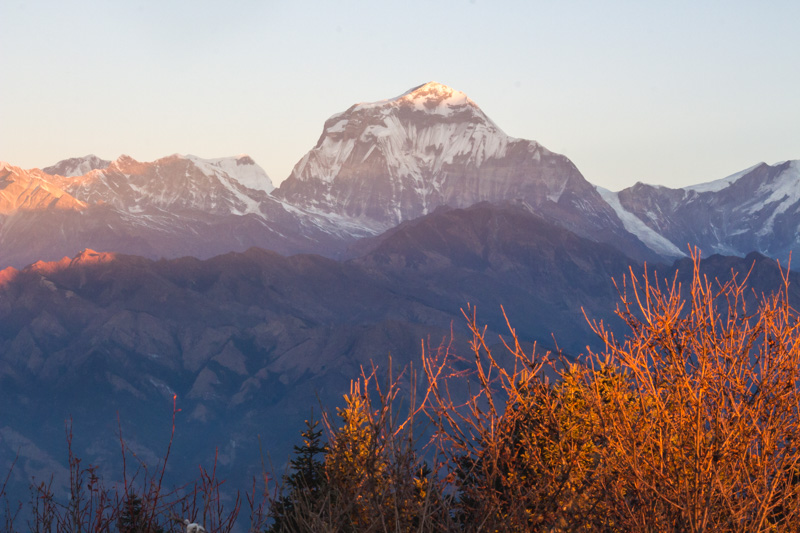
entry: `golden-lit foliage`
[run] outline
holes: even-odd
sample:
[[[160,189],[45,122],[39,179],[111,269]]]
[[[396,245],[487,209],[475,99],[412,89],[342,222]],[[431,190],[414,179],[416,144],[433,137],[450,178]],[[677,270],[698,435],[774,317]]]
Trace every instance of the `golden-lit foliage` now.
[[[604,481],[603,488],[621,520],[632,529],[667,531],[748,531],[785,530],[800,522],[798,462],[800,391],[800,324],[788,301],[788,273],[784,273],[783,285],[769,296],[756,297],[755,308],[749,308],[745,280],[709,281],[700,275],[698,253],[687,297],[675,280],[663,288],[654,277],[630,277],[622,292],[618,313],[631,329],[622,343],[600,323],[592,326],[605,342],[604,353],[589,355],[589,361],[617,369],[626,379],[611,389],[612,395],[603,403],[598,392],[593,393],[591,410],[601,417],[601,433],[605,441],[601,460],[614,466],[619,474]],[[592,368],[586,370],[586,387],[598,383]]]
[[[427,411],[439,426],[438,440],[447,480],[459,495],[454,511],[464,531],[509,531],[532,530],[565,531],[787,531],[800,521],[800,451],[797,446],[800,435],[800,340],[798,318],[788,301],[788,272],[772,295],[759,296],[747,291],[745,280],[711,281],[701,276],[699,254],[695,252],[693,276],[688,288],[676,281],[662,282],[653,274],[627,276],[620,289],[618,313],[629,329],[621,341],[601,323],[590,323],[605,345],[600,353],[588,352],[579,363],[569,363],[551,354],[525,353],[510,326],[511,341],[502,349],[513,357],[513,364],[500,364],[473,314],[466,316],[473,335],[472,350],[478,387],[460,404],[449,393],[457,376],[448,378],[446,358],[425,358],[431,390]]]
[[[450,530],[448,510],[430,470],[420,458],[415,448],[414,421],[420,411],[413,392],[400,398],[402,375],[396,379],[389,375],[383,387],[378,383],[374,369],[371,374],[362,373],[361,377],[351,383],[350,392],[345,397],[345,406],[337,410],[337,419],[324,418],[330,444],[324,455],[321,478],[311,490],[298,491],[296,485],[272,501],[278,505],[278,514],[273,514],[275,522],[268,532],[309,531],[327,532],[352,531],[413,531],[430,532]]]
[[[461,531],[589,531],[603,528],[608,523],[598,478],[606,466],[600,462],[598,420],[588,407],[592,404],[581,367],[565,364],[549,354],[539,355],[534,347],[530,354],[525,353],[512,330],[512,342],[505,344],[504,350],[512,354],[514,363],[509,367],[500,363],[487,343],[484,329],[479,327],[473,311],[467,322],[473,334],[472,349],[478,386],[462,404],[453,400],[451,380],[463,380],[463,375],[447,373],[447,353],[425,359],[431,389],[428,412],[438,425],[437,442],[446,475],[444,492],[453,491],[458,495],[453,510]],[[557,372],[558,378],[551,384],[544,376],[545,370]]]

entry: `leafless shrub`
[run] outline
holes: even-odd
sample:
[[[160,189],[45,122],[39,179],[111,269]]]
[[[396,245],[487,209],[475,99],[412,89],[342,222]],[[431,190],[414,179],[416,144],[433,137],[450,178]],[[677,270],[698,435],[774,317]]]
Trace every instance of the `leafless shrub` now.
[[[800,386],[800,321],[788,301],[788,271],[783,271],[783,283],[773,294],[757,296],[755,309],[748,308],[746,280],[711,281],[700,275],[699,252],[693,251],[694,271],[687,298],[676,280],[661,286],[654,275],[630,276],[622,290],[618,313],[631,330],[622,343],[600,323],[592,323],[593,329],[605,342],[605,351],[589,356],[600,368],[614,368],[625,378],[614,384],[605,396],[598,391],[595,367],[586,373],[592,411],[600,418],[603,439],[602,460],[614,466],[617,476],[604,479],[604,488],[620,522],[629,529],[668,531],[752,531],[791,530],[800,522],[799,492]]]

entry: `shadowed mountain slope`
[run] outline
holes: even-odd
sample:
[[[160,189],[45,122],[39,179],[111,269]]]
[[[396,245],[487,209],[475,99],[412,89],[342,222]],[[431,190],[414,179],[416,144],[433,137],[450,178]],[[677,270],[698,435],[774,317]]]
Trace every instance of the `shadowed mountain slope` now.
[[[386,365],[389,353],[398,367],[420,356],[420,341],[438,345],[454,327],[456,352],[464,350],[466,340],[461,310],[468,302],[477,306],[479,320],[498,333],[506,328],[499,306],[503,304],[521,339],[552,348],[552,333],[562,348],[573,355],[596,341],[586,327],[581,308],[591,317],[612,322],[617,295],[610,278],[621,278],[630,262],[614,248],[576,236],[517,205],[480,204],[467,209],[443,209],[404,224],[376,241],[362,256],[343,263],[313,255],[284,256],[258,249],[201,260],[190,258],[154,261],[140,257],[85,251],[74,258],[0,271],[0,367],[3,457],[13,458],[18,442],[22,460],[15,483],[23,487],[31,475],[50,470],[56,473],[56,488],[63,487],[65,471],[54,468],[64,455],[63,421],[71,415],[75,423],[75,450],[91,464],[103,464],[113,478],[118,461],[117,412],[128,444],[144,461],[154,461],[162,453],[169,427],[172,395],[177,394],[180,408],[171,475],[192,470],[220,449],[220,474],[242,487],[260,470],[259,443],[281,465],[312,407],[336,405],[363,364]],[[747,270],[755,260],[752,278],[756,290],[772,290],[778,273],[775,262],[755,254],[745,259],[710,257],[704,267],[724,279],[732,268]],[[667,278],[674,268],[660,265]]]
[[[118,458],[115,424],[118,411],[131,446],[143,457],[157,457],[173,395],[177,393],[181,409],[175,468],[190,468],[220,448],[223,471],[241,482],[259,469],[257,435],[280,463],[304,420],[320,400],[328,407],[337,403],[353,377],[372,360],[383,367],[391,353],[397,366],[419,359],[421,341],[439,345],[455,327],[457,350],[465,348],[464,321],[460,309],[470,301],[494,332],[506,329],[499,307],[504,304],[522,337],[552,347],[551,332],[564,340],[564,349],[577,350],[588,342],[579,305],[599,309],[613,294],[609,276],[623,273],[627,259],[610,246],[591,242],[545,221],[518,206],[482,204],[468,209],[443,210],[401,226],[369,253],[346,263],[311,255],[284,256],[256,248],[203,260],[189,258],[155,261],[139,257],[86,250],[74,258],[0,271],[0,382],[8,432],[37,444],[47,460],[57,461],[63,448],[63,420],[71,415],[75,421],[76,448],[92,462],[113,465]],[[577,301],[593,291],[599,293],[590,301]],[[557,295],[568,287],[575,296]]]

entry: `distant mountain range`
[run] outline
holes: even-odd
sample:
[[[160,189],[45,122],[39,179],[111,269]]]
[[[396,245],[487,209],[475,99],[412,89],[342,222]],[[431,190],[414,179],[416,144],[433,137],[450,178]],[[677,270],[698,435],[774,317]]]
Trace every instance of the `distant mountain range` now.
[[[773,166],[762,163],[723,179],[699,185],[678,189],[639,184],[616,193],[604,193],[607,200],[613,205],[622,220],[632,219],[630,230],[646,240],[646,235],[654,233],[677,246],[695,245],[707,252],[742,256],[754,251],[785,261],[800,242],[800,160],[782,162]]]
[[[467,207],[478,202],[519,201],[546,219],[592,241],[609,243],[633,259],[655,261],[684,256],[689,243],[711,252],[745,255],[752,250],[784,260],[797,245],[800,222],[800,162],[790,161],[773,166],[762,164],[722,180],[677,190],[640,184],[616,193],[596,189],[585,179],[571,161],[533,141],[508,137],[463,93],[432,81],[386,101],[357,104],[327,120],[317,143],[276,190],[265,172],[248,156],[214,159],[175,155],[144,164],[124,155],[111,163],[93,156],[65,160],[44,169],[25,170],[0,162],[0,265],[23,266],[40,259],[55,260],[86,248],[117,251],[154,258],[189,255],[201,258],[257,246],[285,253],[315,253],[340,258],[358,238],[376,235],[402,222],[433,212],[438,206]]]
[[[124,155],[111,162],[92,156],[66,160],[41,170],[0,164],[0,419],[0,476],[17,453],[21,457],[12,481],[26,498],[29,478],[54,479],[54,491],[65,489],[63,420],[71,415],[75,422],[75,451],[113,476],[118,454],[117,411],[126,441],[143,461],[153,461],[161,453],[174,393],[182,406],[173,456],[175,481],[220,450],[220,473],[242,488],[261,466],[260,447],[282,465],[312,407],[334,405],[362,366],[373,360],[385,367],[389,353],[398,367],[419,358],[421,340],[435,346],[455,332],[454,351],[466,349],[462,307],[475,304],[493,339],[505,329],[502,304],[521,339],[573,355],[598,344],[583,315],[614,325],[618,293],[611,278],[642,270],[645,261],[662,276],[688,275],[687,245],[700,246],[709,257],[702,266],[711,278],[751,270],[750,283],[757,292],[774,290],[780,280],[778,267],[797,246],[800,221],[800,161],[756,166],[721,180],[678,190],[641,184],[615,193],[592,186],[569,159],[531,141],[508,137],[465,94],[432,82],[386,101],[357,104],[327,120],[319,141],[279,186],[246,154],[217,160],[178,154],[143,163]],[[793,302],[800,305],[800,280],[791,272]]]

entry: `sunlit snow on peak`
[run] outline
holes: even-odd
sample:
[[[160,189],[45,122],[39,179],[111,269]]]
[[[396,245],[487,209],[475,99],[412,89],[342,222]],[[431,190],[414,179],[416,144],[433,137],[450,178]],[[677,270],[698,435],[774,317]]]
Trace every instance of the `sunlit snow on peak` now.
[[[474,104],[464,93],[453,89],[447,86],[434,82],[430,82],[413,89],[397,99],[399,102],[412,104],[417,110],[442,114],[448,114],[452,108]]]
[[[356,104],[355,109],[371,109],[378,108],[411,107],[415,110],[427,113],[448,116],[466,106],[477,108],[476,104],[464,93],[437,82],[432,81],[413,88],[394,98],[373,102]]]

